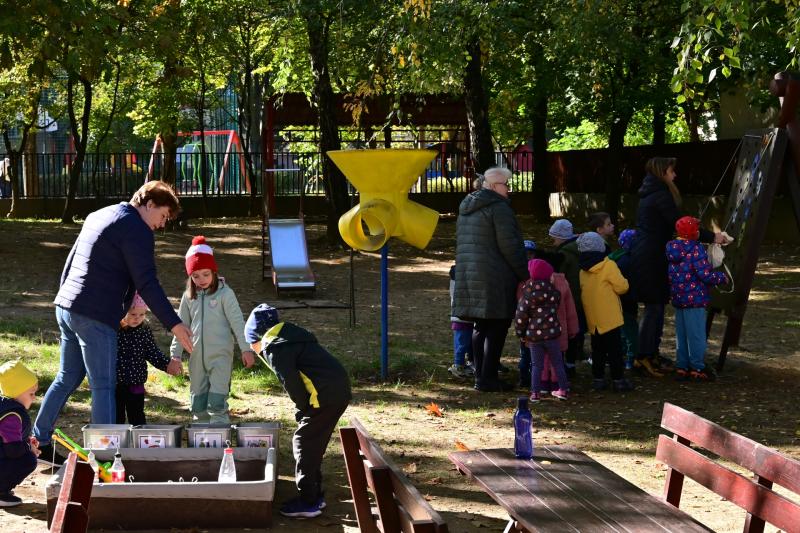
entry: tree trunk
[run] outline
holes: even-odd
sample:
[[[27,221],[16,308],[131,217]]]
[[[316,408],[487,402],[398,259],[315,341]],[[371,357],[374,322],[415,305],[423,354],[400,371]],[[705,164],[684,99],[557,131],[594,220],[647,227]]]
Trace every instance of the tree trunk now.
[[[29,137],[30,126],[26,125],[21,128],[21,136],[20,149],[14,150],[8,134],[8,128],[3,128],[3,139],[7,155],[10,160],[10,168],[5,169],[9,174],[12,192],[12,198],[10,210],[6,215],[7,218],[16,218],[17,215],[16,210],[17,203],[19,199],[19,179],[17,172],[22,157],[23,151]],[[0,160],[1,165],[3,160]]]
[[[163,162],[161,172],[159,179],[165,183],[175,187],[177,175],[176,163],[177,149],[177,135],[174,133],[161,133]]]
[[[655,146],[663,146],[666,142],[666,116],[663,104],[658,104],[654,106],[653,127],[653,135],[652,144]]]
[[[390,125],[386,125],[383,129],[384,147],[388,149],[392,147],[392,129]]]
[[[691,142],[700,142],[699,129],[699,114],[692,104],[693,103],[688,102],[684,105],[684,109],[686,121],[689,131]]]
[[[75,158],[69,168],[69,179],[67,195],[61,221],[64,225],[73,223],[74,207],[74,202],[77,191],[78,183],[86,153],[87,144],[89,136],[89,121],[92,103],[92,84],[86,79],[80,76],[79,80],[83,88],[83,109],[79,127],[77,118],[75,114],[75,81],[72,77],[68,81],[68,97],[67,108],[70,120],[70,126],[76,150]]]
[[[536,99],[532,111],[533,147],[533,164],[534,174],[532,190],[533,194],[533,212],[539,222],[548,222],[550,217],[549,202],[549,197],[552,191],[552,181],[548,164],[546,130],[548,111],[548,97],[543,95]]]
[[[618,114],[612,123],[609,136],[609,145],[606,166],[606,210],[615,223],[618,219],[620,209],[621,201],[620,195],[624,169],[621,164],[622,160],[622,153],[626,131],[632,116],[631,112],[626,111]]]
[[[481,173],[495,165],[495,157],[488,111],[488,97],[484,88],[482,70],[481,47],[478,37],[474,37],[468,42],[466,50],[469,56],[463,79],[465,104],[468,124],[470,132],[470,145],[475,171]]]
[[[28,197],[34,197],[40,195],[40,189],[38,171],[38,164],[36,154],[37,150],[36,143],[36,131],[31,125],[22,148],[22,159],[23,177],[25,185],[24,193]],[[37,110],[38,108],[38,99],[37,101]]]
[[[334,95],[330,80],[329,61],[329,39],[330,19],[322,16],[313,9],[303,14],[309,41],[309,50],[313,79],[312,101],[317,108],[320,137],[320,149],[322,161],[324,183],[328,208],[327,237],[330,245],[341,245],[343,241],[338,230],[338,220],[349,208],[349,199],[345,177],[335,164],[326,155],[328,151],[341,149],[336,118]]]

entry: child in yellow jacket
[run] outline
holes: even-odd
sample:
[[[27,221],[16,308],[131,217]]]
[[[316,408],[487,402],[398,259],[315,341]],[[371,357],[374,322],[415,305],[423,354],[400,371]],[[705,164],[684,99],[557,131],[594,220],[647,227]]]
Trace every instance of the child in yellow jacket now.
[[[629,288],[628,282],[622,275],[616,264],[607,258],[605,241],[597,232],[587,232],[578,237],[577,244],[579,255],[581,297],[591,339],[592,353],[593,390],[606,389],[605,372],[606,361],[610,367],[614,391],[621,392],[633,390],[633,386],[624,376],[623,349],[621,339],[621,330],[624,320],[619,295],[626,293]]]

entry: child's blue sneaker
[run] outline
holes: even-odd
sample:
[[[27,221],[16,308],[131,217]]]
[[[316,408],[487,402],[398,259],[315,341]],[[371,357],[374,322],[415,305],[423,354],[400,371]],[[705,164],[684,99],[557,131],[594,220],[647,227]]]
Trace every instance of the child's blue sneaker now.
[[[304,502],[300,497],[296,497],[289,500],[282,505],[280,509],[280,513],[285,516],[295,518],[311,518],[316,517],[322,514],[322,508],[325,504],[324,499],[320,498],[317,502],[313,503]]]

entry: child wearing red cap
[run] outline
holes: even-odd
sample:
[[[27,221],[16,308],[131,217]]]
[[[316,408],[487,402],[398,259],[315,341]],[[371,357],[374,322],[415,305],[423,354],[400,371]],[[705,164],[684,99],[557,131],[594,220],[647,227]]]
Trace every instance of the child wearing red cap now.
[[[233,361],[233,340],[239,345],[244,366],[249,368],[254,365],[255,355],[244,338],[244,319],[237,299],[233,291],[219,275],[213,252],[203,236],[196,236],[185,257],[185,267],[188,276],[186,290],[182,296],[178,313],[184,323],[189,324],[193,334],[193,349],[189,361],[190,387],[190,406],[193,422],[230,424],[227,399],[229,393]],[[179,343],[173,339],[171,354],[173,358],[180,358],[183,350]]]
[[[562,329],[558,316],[558,311],[561,295],[550,281],[554,270],[545,260],[533,259],[528,264],[530,279],[524,283],[515,316],[515,329],[517,336],[524,340],[531,351],[532,367],[531,393],[530,400],[535,403],[541,399],[541,378],[544,367],[545,353],[549,355],[552,366],[555,370],[559,388],[552,392],[552,396],[561,400],[567,400],[569,385],[561,353],[560,340]]]
[[[710,300],[708,287],[728,283],[728,278],[724,272],[713,271],[704,246],[698,241],[700,230],[698,219],[689,216],[678,219],[675,225],[678,238],[669,242],[666,247],[670,285],[671,301],[675,309],[676,339],[676,379],[683,381],[690,379],[697,381],[708,381],[714,379],[714,374],[705,364],[706,337],[705,333],[706,317],[706,307]]]
[[[181,359],[171,359],[160,350],[156,343],[151,330],[145,321],[148,307],[137,292],[133,298],[131,306],[120,324],[117,337],[117,376],[116,399],[116,419],[118,424],[128,423],[134,425],[142,425],[147,423],[144,411],[145,385],[147,378],[147,362],[159,369],[172,375],[179,375],[182,371]]]

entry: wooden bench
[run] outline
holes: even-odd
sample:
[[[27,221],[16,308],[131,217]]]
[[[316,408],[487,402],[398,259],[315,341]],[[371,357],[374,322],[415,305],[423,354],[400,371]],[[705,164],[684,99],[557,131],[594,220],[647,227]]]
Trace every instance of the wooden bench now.
[[[89,516],[88,511],[92,488],[95,476],[94,472],[88,463],[79,460],[75,452],[69,454],[66,464],[63,480],[58,499],[49,528],[49,533],[83,533],[87,531]]]
[[[691,412],[669,403],[665,403],[661,426],[674,434],[672,438],[665,435],[659,435],[656,457],[669,467],[665,486],[664,499],[675,507],[679,507],[684,477],[686,476],[747,511],[744,527],[744,533],[762,533],[767,522],[789,533],[800,533],[800,505],[771,490],[774,483],[796,494],[800,494],[800,462],[707,420]],[[692,444],[745,468],[755,474],[753,479],[741,475],[692,449]]]
[[[448,533],[448,527],[440,516],[409,481],[401,470],[389,459],[356,418],[350,418],[351,427],[340,428],[342,446],[359,529],[363,532],[404,533]],[[370,500],[370,490],[373,496],[376,506],[374,511]]]

